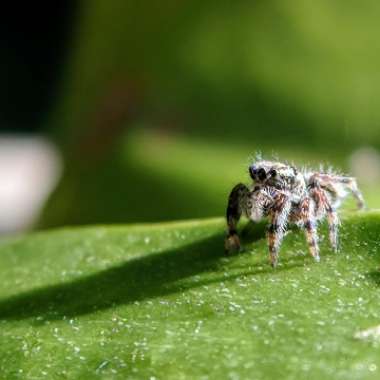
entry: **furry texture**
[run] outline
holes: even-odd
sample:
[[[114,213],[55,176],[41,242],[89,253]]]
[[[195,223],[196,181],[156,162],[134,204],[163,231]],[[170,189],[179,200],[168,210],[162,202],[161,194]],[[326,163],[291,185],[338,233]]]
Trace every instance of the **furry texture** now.
[[[237,224],[242,214],[256,222],[268,216],[269,221],[268,232],[269,259],[272,266],[277,265],[280,246],[288,224],[292,223],[304,229],[310,252],[316,261],[320,261],[319,254],[317,227],[319,222],[326,218],[329,226],[329,237],[332,248],[336,251],[338,250],[338,237],[339,219],[337,210],[344,198],[351,193],[355,198],[359,209],[364,208],[364,200],[354,178],[335,173],[332,169],[315,171],[306,168],[299,170],[293,165],[281,162],[264,160],[258,156],[256,161],[249,167],[249,174],[254,182],[249,186],[240,183],[234,187],[230,194],[227,209],[227,223],[228,229],[225,247],[228,252],[240,250],[240,240],[237,233]]]

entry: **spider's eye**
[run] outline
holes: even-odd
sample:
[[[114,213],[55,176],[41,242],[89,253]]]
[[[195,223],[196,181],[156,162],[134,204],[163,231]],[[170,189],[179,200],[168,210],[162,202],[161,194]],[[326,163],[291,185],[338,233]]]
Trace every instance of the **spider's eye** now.
[[[260,181],[262,181],[266,179],[266,173],[264,169],[262,168],[260,168],[257,173],[257,175]]]
[[[277,173],[278,172],[274,169],[273,169],[271,170],[270,170],[268,174],[269,174],[270,177],[276,177]]]
[[[250,166],[249,168],[249,172],[252,179],[256,179],[255,178],[257,171],[255,166]]]

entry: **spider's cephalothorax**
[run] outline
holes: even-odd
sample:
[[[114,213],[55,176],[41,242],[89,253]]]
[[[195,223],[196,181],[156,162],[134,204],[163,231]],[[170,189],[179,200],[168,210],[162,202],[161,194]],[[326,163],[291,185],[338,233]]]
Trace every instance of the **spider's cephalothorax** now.
[[[290,192],[294,201],[300,200],[303,197],[306,190],[306,185],[304,176],[293,166],[278,162],[260,160],[256,162],[249,167],[249,173],[254,182],[258,184],[276,188],[276,189]]]
[[[364,201],[356,182],[354,178],[335,174],[331,172],[326,173],[306,170],[298,171],[294,166],[279,162],[259,160],[250,166],[248,171],[254,183],[249,187],[243,184],[236,185],[230,193],[227,210],[227,218],[228,232],[225,247],[228,252],[240,249],[240,242],[237,232],[237,224],[242,214],[254,221],[258,221],[265,217],[270,218],[270,224],[268,230],[268,242],[271,265],[276,266],[278,259],[278,254],[282,239],[288,223],[293,223],[305,230],[306,236],[312,256],[319,262],[319,253],[317,231],[317,223],[326,217],[329,227],[329,234],[330,242],[334,250],[338,250],[338,233],[339,219],[336,211],[342,200],[351,192],[356,199],[359,208],[364,208]]]

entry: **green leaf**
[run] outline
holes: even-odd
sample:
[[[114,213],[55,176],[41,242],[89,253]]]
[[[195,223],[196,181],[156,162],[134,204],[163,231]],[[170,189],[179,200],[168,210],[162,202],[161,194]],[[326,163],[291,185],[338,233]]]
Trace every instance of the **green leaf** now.
[[[299,378],[378,379],[380,369],[380,294],[379,249],[380,212],[346,214],[341,226],[341,252],[334,255],[326,241],[326,227],[321,228],[321,263],[316,263],[309,257],[303,233],[290,230],[282,247],[279,267],[273,271],[267,261],[267,250],[263,225],[244,226],[241,232],[246,251],[234,256],[226,256],[223,251],[224,222],[221,218],[195,221],[145,225],[84,227],[54,230],[5,241],[0,246],[1,283],[0,288],[0,378],[95,379],[191,379]]]

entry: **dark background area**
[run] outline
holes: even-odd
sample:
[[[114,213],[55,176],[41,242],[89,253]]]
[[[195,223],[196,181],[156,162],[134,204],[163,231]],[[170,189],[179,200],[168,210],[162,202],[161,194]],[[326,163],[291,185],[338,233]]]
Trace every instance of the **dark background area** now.
[[[59,98],[58,91],[63,72],[64,62],[66,61],[75,25],[78,6],[78,2],[74,0],[58,0],[53,2],[6,2],[2,7],[0,15],[0,48],[1,52],[0,71],[0,105],[0,130],[6,131],[31,132],[41,130],[46,122],[47,115]]]

